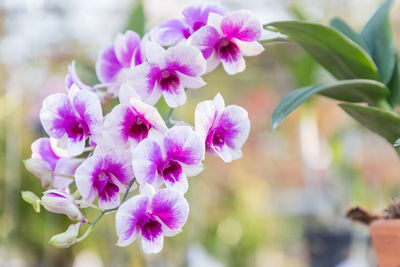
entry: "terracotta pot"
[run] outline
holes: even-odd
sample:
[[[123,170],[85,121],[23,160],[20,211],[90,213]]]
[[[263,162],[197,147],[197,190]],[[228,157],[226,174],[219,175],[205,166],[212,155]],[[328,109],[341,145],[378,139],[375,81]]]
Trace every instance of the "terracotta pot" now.
[[[370,225],[370,229],[373,246],[379,263],[379,267],[400,267],[400,219],[391,219],[387,220],[381,219],[373,221]]]

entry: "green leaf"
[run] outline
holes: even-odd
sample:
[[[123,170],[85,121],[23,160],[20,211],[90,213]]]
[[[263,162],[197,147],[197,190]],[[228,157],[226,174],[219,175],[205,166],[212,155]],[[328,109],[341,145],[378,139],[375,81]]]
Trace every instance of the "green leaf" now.
[[[134,6],[129,16],[129,19],[127,24],[125,28],[125,32],[127,30],[131,30],[136,32],[137,33],[141,36],[143,36],[145,32],[145,20],[146,20],[144,12],[142,0],[138,0]]]
[[[389,91],[386,86],[379,82],[371,80],[366,80],[357,79],[353,80],[337,81],[314,86],[305,87],[293,91],[284,97],[275,109],[272,115],[272,126],[274,130],[289,114],[313,95],[317,93],[337,100],[357,103],[360,102],[366,102],[373,105],[378,104],[380,101],[385,99],[389,93]]]
[[[389,143],[394,144],[399,139],[400,135],[400,117],[395,113],[374,107],[360,105],[356,104],[348,103],[342,103],[338,105],[347,113],[353,118],[365,127],[374,132],[380,135],[386,139]]]
[[[388,98],[388,101],[392,107],[396,106],[400,101],[400,74],[399,61],[397,56],[396,54],[395,61],[395,65],[393,73],[391,80],[388,84],[388,88],[390,89],[390,94]]]
[[[389,17],[389,13],[393,0],[386,0],[369,20],[362,31],[361,35],[368,48],[367,50],[375,62],[379,72],[382,82],[386,84],[390,81],[395,63],[395,55],[396,49],[393,41],[393,37]]]
[[[364,41],[359,34],[352,29],[346,22],[339,18],[333,18],[330,23],[331,27],[335,28],[336,29],[342,33],[365,50],[367,50],[367,47]]]
[[[379,80],[377,69],[373,61],[365,51],[361,47],[344,35],[335,29],[319,24],[296,21],[282,21],[268,24],[263,26],[267,29],[281,32],[300,45],[318,62],[328,70],[334,76],[339,79],[364,79]]]

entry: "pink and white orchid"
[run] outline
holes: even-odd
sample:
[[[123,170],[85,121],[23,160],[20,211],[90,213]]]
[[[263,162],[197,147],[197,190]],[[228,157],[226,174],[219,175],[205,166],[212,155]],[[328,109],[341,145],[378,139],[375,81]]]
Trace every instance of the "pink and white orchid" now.
[[[202,53],[207,62],[207,73],[216,68],[221,61],[226,72],[232,75],[245,70],[245,62],[243,56],[252,56],[259,55],[264,49],[262,45],[256,41],[261,37],[262,27],[257,18],[251,12],[242,10],[229,13],[224,16],[214,13],[209,13],[207,25],[197,31],[188,39],[188,43],[197,47]]]
[[[220,15],[224,15],[226,13],[224,8],[220,4],[216,3],[203,3],[201,4],[193,5],[188,7],[184,9],[182,13],[184,18],[180,19],[176,19],[170,20],[156,27],[152,30],[150,34],[152,40],[158,43],[163,46],[175,45],[179,43],[183,42],[199,29],[207,24],[208,17],[210,13],[215,13]]]
[[[67,150],[69,155],[72,156],[80,155],[84,150],[86,138],[96,136],[101,129],[102,121],[102,111],[99,99],[94,93],[84,90],[80,90],[76,85],[72,85],[71,89],[69,90],[68,95],[59,93],[48,96],[43,102],[42,108],[40,112],[40,119],[43,127],[49,136],[58,139],[66,138],[67,142]]]
[[[78,190],[85,202],[92,203],[98,194],[98,203],[100,208],[103,209],[116,208],[120,203],[119,192],[125,192],[127,186],[132,180],[134,176],[133,174],[131,162],[131,153],[127,150],[113,150],[113,151],[101,153],[104,151],[96,153],[85,160],[78,168],[75,173],[75,182]]]
[[[96,64],[96,73],[101,83],[110,85],[111,91],[115,96],[118,96],[118,91],[119,85],[125,81],[127,72],[131,67],[139,65],[143,63],[145,59],[142,50],[140,36],[135,32],[129,30],[124,34],[118,34],[115,39],[113,44],[106,47],[99,55]]]
[[[157,189],[161,184],[165,183],[167,187],[175,189],[185,193],[188,188],[188,184],[187,177],[194,176],[200,173],[203,169],[201,162],[204,158],[205,149],[204,143],[198,134],[191,129],[191,127],[185,126],[175,126],[167,131],[163,137],[156,140],[149,138],[142,141],[135,149],[133,153],[133,159],[132,164],[138,183],[143,186],[147,183],[151,184]]]
[[[206,71],[206,63],[201,53],[195,47],[183,45],[172,47],[165,50],[158,44],[154,42],[148,42],[145,46],[145,51],[147,62],[133,68],[128,79],[129,84],[135,89],[144,102],[154,106],[163,94],[166,103],[171,107],[176,107],[182,105],[186,102],[186,97],[185,88],[196,89],[206,85],[200,76]]]
[[[202,138],[205,142],[206,147],[206,151],[219,156],[226,162],[231,162],[231,161],[242,157],[242,153],[241,148],[247,139],[250,131],[250,122],[248,118],[248,114],[246,110],[236,105],[231,105],[226,107],[222,96],[218,93],[213,100],[204,101],[198,104],[195,110],[195,125],[196,131]]]
[[[159,131],[161,134],[167,130],[167,126],[156,108],[141,101],[139,97],[128,95],[136,92],[127,85],[123,85],[120,90],[120,104],[114,107],[112,111],[105,118],[103,130],[103,137],[106,142],[113,143],[113,146],[117,148],[125,148],[136,145],[148,136],[150,131]]]
[[[50,138],[39,138],[32,143],[31,147],[32,153],[31,158],[26,160],[25,164],[28,170],[34,174],[40,179],[42,183],[42,187],[47,189],[51,188],[55,188],[62,189],[67,187],[73,182],[73,178],[68,178],[67,176],[73,177],[74,173],[76,169],[83,161],[83,159],[69,158],[62,158],[57,155],[54,151],[50,143]],[[62,173],[62,176],[58,175]]]
[[[119,239],[117,245],[122,246],[126,246],[130,244],[141,234],[142,240],[142,247],[145,253],[156,253],[160,252],[163,246],[163,236],[174,236],[180,232],[187,219],[189,210],[189,206],[182,193],[171,189],[160,189],[156,193],[151,185],[146,185],[143,189],[140,195],[136,195],[125,202],[120,206],[116,214],[116,228]]]

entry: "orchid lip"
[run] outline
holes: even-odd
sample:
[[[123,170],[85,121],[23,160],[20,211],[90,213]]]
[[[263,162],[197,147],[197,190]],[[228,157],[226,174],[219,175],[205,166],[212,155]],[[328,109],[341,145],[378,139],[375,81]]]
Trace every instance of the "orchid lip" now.
[[[154,241],[156,237],[157,237],[161,234],[162,230],[162,227],[160,223],[155,220],[151,220],[150,218],[143,226],[141,232],[143,236],[147,239],[151,241]]]
[[[159,77],[159,82],[162,89],[166,91],[174,91],[178,88],[180,83],[179,79],[174,71],[166,70],[162,70]]]
[[[209,133],[206,140],[207,147],[208,149],[212,147],[214,147],[215,150],[220,151],[225,143],[224,137],[220,130],[216,129],[218,130],[214,130]]]
[[[66,133],[69,138],[77,140],[81,140],[83,138],[91,135],[90,132],[89,128],[85,122],[86,121],[84,121],[77,118],[75,120],[71,120],[66,126]]]
[[[221,58],[226,59],[233,59],[237,58],[240,52],[240,50],[238,46],[233,42],[225,38],[222,38],[216,45],[216,49]]]
[[[118,186],[113,183],[110,178],[109,174],[105,173],[107,172],[102,171],[97,175],[97,179],[96,180],[95,185],[100,195],[106,198],[110,196],[109,195],[119,191],[119,190]]]
[[[133,122],[129,128],[129,135],[133,138],[140,141],[144,139],[148,136],[149,131],[151,127],[151,125],[143,118],[139,116],[137,116],[135,121]]]
[[[182,167],[177,161],[171,160],[166,160],[159,166],[158,170],[159,174],[163,176],[165,178],[164,179],[174,182],[178,180],[182,172]]]

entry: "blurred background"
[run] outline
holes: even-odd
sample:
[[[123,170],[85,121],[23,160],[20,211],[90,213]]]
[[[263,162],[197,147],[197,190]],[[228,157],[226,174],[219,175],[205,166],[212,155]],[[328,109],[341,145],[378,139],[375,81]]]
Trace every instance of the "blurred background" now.
[[[381,138],[361,128],[336,106],[337,102],[321,97],[315,97],[289,116],[275,132],[271,130],[270,119],[273,109],[284,95],[296,88],[332,79],[329,74],[311,60],[302,49],[293,44],[275,44],[266,46],[266,51],[261,56],[246,59],[246,72],[230,77],[220,68],[204,77],[208,84],[200,90],[188,92],[188,104],[176,109],[173,118],[193,123],[195,106],[198,102],[213,98],[218,91],[223,95],[227,104],[239,104],[248,110],[252,126],[249,139],[245,145],[243,158],[228,164],[211,155],[207,155],[206,168],[198,177],[191,179],[187,196],[191,209],[188,221],[182,233],[172,238],[166,238],[163,251],[159,255],[145,256],[137,242],[126,248],[115,247],[117,239],[114,222],[114,215],[110,214],[95,226],[95,231],[84,241],[68,249],[57,249],[47,243],[51,236],[65,231],[69,222],[67,216],[42,211],[38,214],[21,199],[20,190],[29,190],[41,195],[40,181],[24,169],[22,160],[31,157],[30,144],[37,138],[45,135],[38,118],[42,101],[49,93],[64,92],[64,81],[68,64],[75,59],[78,73],[87,84],[95,84],[94,63],[101,48],[112,42],[116,33],[135,27],[139,2],[134,0],[0,0],[0,266],[71,266],[75,267],[128,266],[168,266],[213,267],[234,266],[359,267],[376,266],[367,227],[352,224],[344,218],[348,206],[357,205],[379,212],[395,197],[400,195],[400,176],[399,159],[392,147]],[[228,10],[249,9],[257,15],[262,23],[287,19],[299,19],[327,24],[335,15],[340,17],[359,30],[379,4],[381,0],[221,0]],[[192,2],[183,0],[147,0],[142,3],[146,21],[145,30],[170,18],[180,18],[182,9]],[[400,16],[400,4],[397,0],[391,14],[395,38],[400,45]],[[88,218],[95,218],[97,213],[88,213]]]

